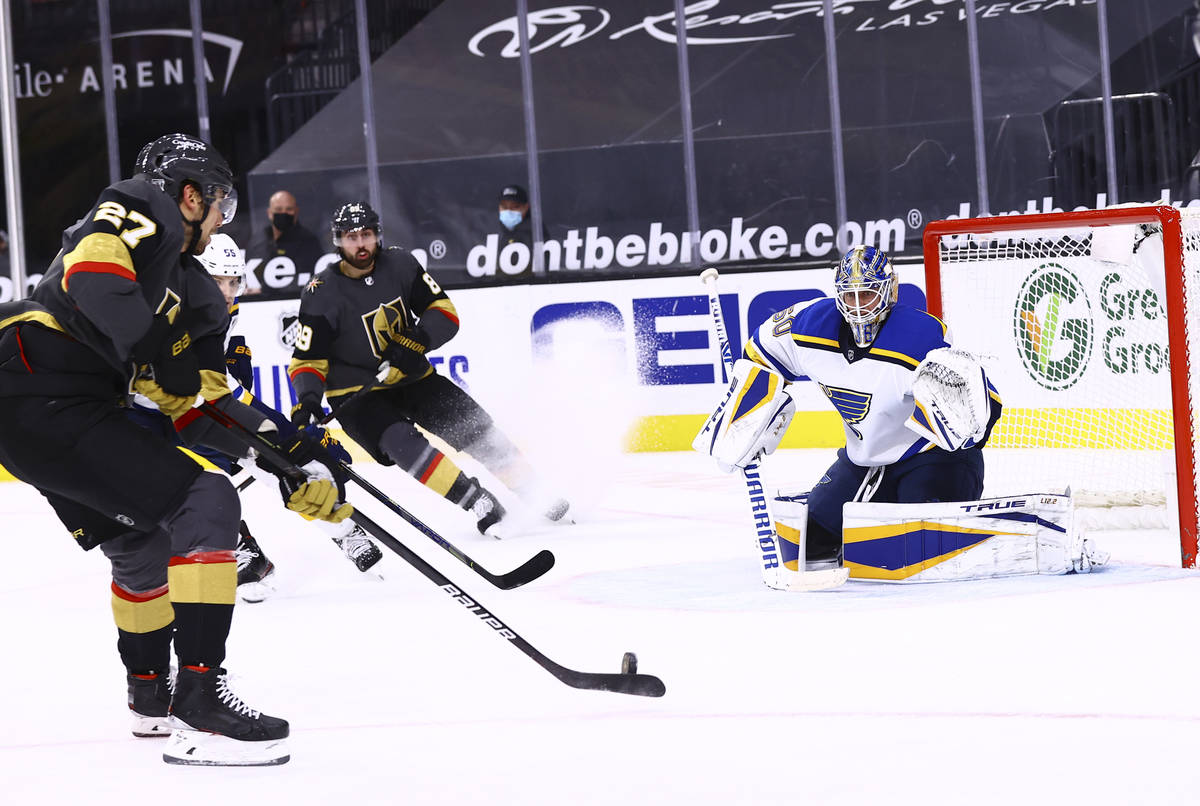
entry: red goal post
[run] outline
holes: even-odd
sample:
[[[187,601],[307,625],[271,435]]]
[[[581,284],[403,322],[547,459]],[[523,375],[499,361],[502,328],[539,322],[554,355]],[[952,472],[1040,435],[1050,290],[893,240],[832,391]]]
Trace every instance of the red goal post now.
[[[1200,303],[1187,304],[1200,290],[1200,213],[1160,205],[935,221],[927,225],[923,237],[928,311],[947,322],[958,346],[981,355],[1004,401],[1005,411],[989,442],[985,495],[1057,491],[1069,486],[1082,503],[1123,511],[1153,509],[1163,513],[1161,526],[1179,527],[1182,566],[1195,568],[1197,552],[1197,506],[1195,462],[1196,418],[1192,400],[1200,391],[1199,371],[1191,371],[1192,348],[1200,339]]]

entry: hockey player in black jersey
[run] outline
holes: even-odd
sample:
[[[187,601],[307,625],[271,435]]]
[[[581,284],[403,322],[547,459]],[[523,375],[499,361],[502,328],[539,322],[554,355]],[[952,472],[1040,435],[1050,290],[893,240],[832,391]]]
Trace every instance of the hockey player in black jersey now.
[[[250,709],[230,690],[223,665],[237,582],[234,557],[241,507],[227,476],[207,472],[168,441],[132,422],[123,411],[131,394],[142,393],[173,419],[184,438],[245,457],[247,448],[193,407],[205,384],[224,374],[222,339],[228,316],[222,299],[195,260],[217,228],[231,220],[237,205],[225,159],[203,141],[178,133],[158,138],[141,150],[135,176],[104,189],[88,214],[63,233],[63,247],[29,300],[0,306],[0,421],[21,427],[0,429],[0,465],[42,492],[85,550],[99,545],[112,565],[112,601],[120,657],[126,667],[130,706],[147,735],[161,735],[166,720],[173,730],[163,760],[191,764],[278,764],[287,761],[288,722]],[[352,513],[318,447],[301,438],[280,439],[260,415],[224,395],[213,405],[277,443],[306,474],[304,483],[281,479],[287,507],[320,518],[339,521]],[[180,666],[170,687],[171,646]]]
[[[400,247],[381,248],[379,215],[365,202],[344,204],[333,216],[331,231],[341,262],[320,272],[302,294],[299,316],[300,329],[289,370],[298,401],[292,421],[300,426],[323,416],[322,396],[327,397],[346,433],[383,464],[396,464],[433,491],[475,515],[480,533],[503,537],[505,510],[497,498],[428,442],[417,426],[440,437],[451,446],[470,455],[552,521],[565,517],[569,504],[561,498],[543,497],[530,465],[474,398],[433,369],[425,354],[449,341],[460,328],[456,309],[444,291],[412,255]],[[365,387],[377,387],[351,400],[352,395]],[[386,365],[386,376],[377,381]]]

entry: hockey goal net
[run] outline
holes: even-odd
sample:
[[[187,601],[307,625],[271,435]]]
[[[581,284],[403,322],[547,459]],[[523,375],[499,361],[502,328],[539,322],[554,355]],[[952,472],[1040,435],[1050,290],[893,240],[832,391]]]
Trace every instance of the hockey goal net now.
[[[1179,528],[1182,566],[1195,567],[1197,544],[1194,401],[1198,383],[1192,363],[1200,333],[1200,213],[1166,206],[1144,206],[1045,214],[938,221],[926,226],[923,243],[929,310],[949,325],[956,345],[980,355],[1004,402],[1004,413],[988,442],[985,496],[1072,489],[1078,505],[1093,513],[1092,522],[1122,528]]]

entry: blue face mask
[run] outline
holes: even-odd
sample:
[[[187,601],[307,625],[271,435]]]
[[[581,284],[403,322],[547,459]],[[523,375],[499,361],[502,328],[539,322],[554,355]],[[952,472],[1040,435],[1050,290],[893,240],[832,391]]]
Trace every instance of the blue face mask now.
[[[504,209],[499,211],[499,219],[503,226],[510,230],[514,229],[523,219],[523,214],[517,210]]]

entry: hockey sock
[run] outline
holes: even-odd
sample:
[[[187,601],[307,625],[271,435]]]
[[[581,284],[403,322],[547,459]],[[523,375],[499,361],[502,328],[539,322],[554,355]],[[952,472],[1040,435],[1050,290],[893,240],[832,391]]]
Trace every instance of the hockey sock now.
[[[118,631],[118,652],[127,670],[131,672],[155,672],[168,669],[170,660],[170,647],[174,626],[174,614],[166,586],[144,593],[134,593],[114,583],[111,584],[113,617]]]
[[[222,666],[226,651],[225,642],[230,629],[234,605],[186,603],[175,603],[176,615],[175,650],[180,666]]]
[[[143,675],[151,675],[168,670],[170,665],[170,650],[174,627],[173,623],[163,628],[146,633],[133,633],[118,628],[118,652],[127,671],[132,674]]]

